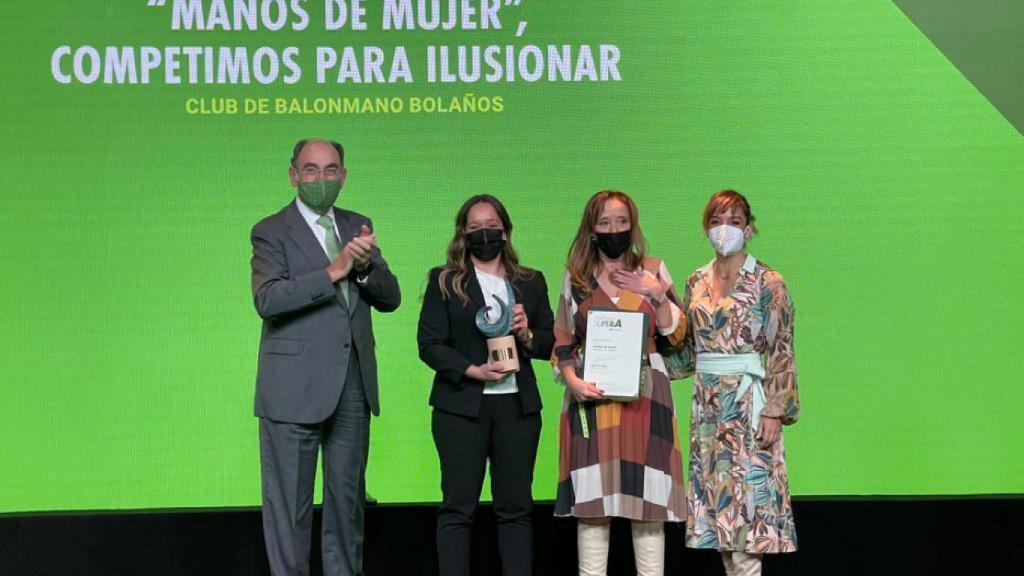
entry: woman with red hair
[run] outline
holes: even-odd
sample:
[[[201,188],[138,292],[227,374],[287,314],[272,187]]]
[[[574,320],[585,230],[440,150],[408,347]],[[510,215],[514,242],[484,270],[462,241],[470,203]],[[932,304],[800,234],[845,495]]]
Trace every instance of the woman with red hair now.
[[[666,358],[673,379],[695,373],[691,411],[687,535],[687,547],[721,550],[727,575],[746,576],[761,574],[761,555],[796,551],[797,542],[791,507],[781,426],[795,423],[800,413],[793,345],[794,308],[781,275],[746,252],[746,243],[757,231],[747,198],[732,189],[713,194],[704,212],[703,227],[716,253],[712,261],[688,277],[682,305],[687,317],[687,336],[682,349]]]

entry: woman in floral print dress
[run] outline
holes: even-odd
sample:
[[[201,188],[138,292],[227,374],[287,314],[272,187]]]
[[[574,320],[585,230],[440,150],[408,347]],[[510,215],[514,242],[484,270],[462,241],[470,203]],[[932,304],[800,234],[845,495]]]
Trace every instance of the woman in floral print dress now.
[[[790,499],[781,426],[795,423],[799,413],[797,378],[793,347],[793,306],[781,275],[745,252],[744,244],[756,231],[748,202],[738,192],[727,190],[713,195],[704,212],[703,226],[717,253],[714,260],[688,277],[683,300],[688,332],[683,349],[666,359],[674,379],[695,371],[691,417],[686,546],[721,550],[727,574],[741,576],[761,574],[761,554],[795,552],[797,544]]]

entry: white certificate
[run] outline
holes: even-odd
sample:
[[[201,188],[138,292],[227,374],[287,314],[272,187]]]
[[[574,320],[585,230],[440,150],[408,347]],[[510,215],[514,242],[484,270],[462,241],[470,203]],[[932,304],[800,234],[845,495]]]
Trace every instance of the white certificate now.
[[[642,359],[645,348],[647,315],[638,311],[591,309],[588,313],[586,340],[584,355],[584,379],[595,384],[608,398],[618,400],[634,400],[639,397],[641,376]]]

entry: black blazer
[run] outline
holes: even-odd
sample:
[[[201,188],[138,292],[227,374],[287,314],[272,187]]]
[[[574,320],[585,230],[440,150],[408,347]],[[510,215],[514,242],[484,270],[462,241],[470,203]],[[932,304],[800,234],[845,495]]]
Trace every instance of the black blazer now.
[[[445,411],[471,417],[478,417],[484,387],[483,383],[465,376],[465,370],[472,365],[486,364],[488,358],[486,338],[477,328],[475,319],[477,311],[486,305],[481,288],[471,267],[464,282],[470,301],[466,306],[452,288],[452,274],[446,278],[449,298],[443,301],[439,280],[441,268],[434,268],[430,273],[419,319],[417,336],[420,358],[436,372],[430,397],[430,405]],[[531,279],[512,283],[517,302],[524,306],[533,336],[532,346],[529,350],[516,340],[521,367],[516,377],[523,413],[529,414],[541,411],[542,405],[531,360],[536,359],[549,363],[554,341],[553,327],[554,321],[543,274],[533,270]]]

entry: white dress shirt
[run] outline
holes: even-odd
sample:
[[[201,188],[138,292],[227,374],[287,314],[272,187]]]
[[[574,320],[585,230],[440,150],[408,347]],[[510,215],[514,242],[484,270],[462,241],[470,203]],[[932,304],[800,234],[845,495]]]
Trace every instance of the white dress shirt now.
[[[300,213],[305,221],[314,234],[325,253],[330,260],[329,254],[326,247],[326,229],[320,226],[316,221],[322,216],[302,202],[301,198],[296,197],[296,204]],[[328,210],[325,215],[329,217],[334,225],[334,233],[341,246],[340,236],[338,236],[338,229],[333,208]]]

